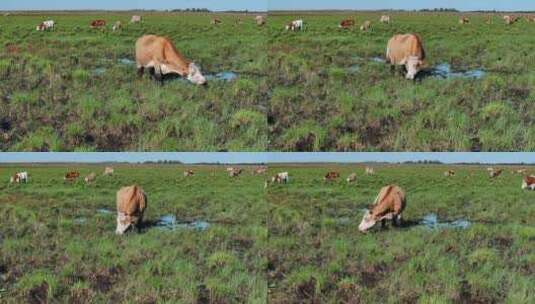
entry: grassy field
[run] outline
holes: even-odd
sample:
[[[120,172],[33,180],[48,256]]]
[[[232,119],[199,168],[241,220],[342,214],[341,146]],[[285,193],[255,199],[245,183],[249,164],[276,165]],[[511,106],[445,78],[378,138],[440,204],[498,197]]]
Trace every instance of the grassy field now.
[[[364,166],[269,166],[272,172],[289,171],[290,183],[269,188],[269,246],[266,254],[270,303],[533,303],[535,299],[535,227],[533,219],[535,215],[534,192],[520,190],[522,176],[510,173],[509,167],[496,179],[490,179],[485,168],[474,166],[376,166],[376,175],[364,176]],[[405,225],[401,228],[378,228],[365,235],[357,230],[365,208],[373,202],[380,188],[390,183],[396,183],[407,192],[407,207],[404,213]],[[436,214],[439,221],[445,224],[455,220],[468,220],[471,225],[466,229],[449,227],[434,229],[420,223],[428,214]],[[332,170],[341,172],[341,181],[323,182],[324,173]],[[353,171],[359,175],[356,184],[347,184],[344,179]],[[457,174],[453,177],[445,177],[442,172],[453,168]],[[535,173],[535,168],[531,167],[528,172]]]
[[[52,303],[266,303],[267,290],[265,249],[267,245],[267,230],[266,226],[267,206],[262,188],[264,176],[254,176],[248,171],[238,178],[229,178],[224,168],[203,166],[195,167],[143,165],[129,166],[115,166],[115,175],[111,177],[99,176],[94,184],[87,185],[80,181],[73,184],[63,182],[63,175],[69,170],[79,170],[83,177],[91,172],[103,173],[103,166],[71,165],[67,166],[34,166],[0,167],[0,303],[42,303],[37,299],[47,299]],[[131,233],[120,237],[115,235],[115,193],[121,186],[139,184],[148,194],[148,208],[145,214],[146,225],[139,234]],[[200,220],[208,222],[210,226],[205,230],[186,229],[166,230],[156,226],[158,219],[167,214],[175,215],[178,222]],[[8,185],[9,175],[24,169],[30,173],[29,184]],[[182,173],[188,167],[197,173],[192,177],[184,178]]]
[[[128,24],[133,13],[51,13],[15,14],[0,17],[0,151],[160,151],[266,151],[268,137],[267,120],[269,86],[265,73],[268,62],[265,46],[267,30],[254,24],[254,15],[219,15],[223,23],[218,26],[210,25],[213,14],[143,13],[143,24]],[[235,72],[239,76],[232,81],[212,80],[207,87],[199,87],[182,80],[168,80],[163,87],[146,75],[143,79],[137,79],[134,61],[135,42],[142,34],[156,34],[169,37],[184,55],[198,64],[204,74],[213,75],[223,72]],[[56,30],[49,32],[36,32],[35,27],[41,22],[52,18],[57,23]],[[106,30],[94,30],[89,27],[90,21],[104,18],[108,24]],[[122,21],[123,29],[118,32],[111,32],[112,23]],[[238,16],[244,24],[235,24]]]
[[[270,58],[270,81],[272,88],[268,118],[270,133],[270,150],[295,151],[530,151],[535,148],[535,129],[532,118],[535,113],[535,54],[530,48],[535,42],[535,24],[523,20],[511,26],[506,26],[499,15],[495,15],[490,26],[484,23],[487,15],[472,15],[470,24],[462,26],[458,24],[460,14],[416,13],[392,13],[392,24],[387,25],[378,23],[381,13],[362,12],[326,13],[295,13],[270,13],[268,53]],[[400,74],[391,73],[389,66],[373,58],[384,58],[387,42],[395,33],[420,33],[427,53],[428,72],[442,64],[449,64],[453,71],[482,70],[485,74],[481,79],[424,77],[415,82],[405,80]],[[284,27],[289,21],[301,18],[307,23],[305,32],[289,33],[284,31]],[[354,30],[342,30],[337,27],[340,21],[347,18],[355,18],[357,26]],[[361,33],[358,28],[365,20],[372,20],[372,29]]]

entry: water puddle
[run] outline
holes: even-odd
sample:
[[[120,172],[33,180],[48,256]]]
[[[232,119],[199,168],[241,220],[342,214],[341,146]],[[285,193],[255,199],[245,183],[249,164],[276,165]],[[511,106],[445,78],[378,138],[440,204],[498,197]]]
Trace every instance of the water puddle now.
[[[463,71],[452,71],[450,64],[446,63],[442,63],[434,67],[430,72],[431,76],[438,77],[446,79],[453,78],[461,78],[480,79],[485,76],[486,72],[482,69],[478,69]]]
[[[374,62],[381,63],[386,63],[386,60],[384,58],[380,57],[372,57],[370,60]]]
[[[205,78],[208,80],[214,80],[231,81],[237,79],[239,75],[237,73],[230,71],[223,71],[225,72],[220,72],[215,74],[211,74],[205,75]]]
[[[192,230],[203,231],[209,228],[210,223],[201,220],[197,220],[190,222],[178,222],[175,215],[165,215],[160,217],[156,223],[156,227],[165,230],[170,230],[183,229]]]
[[[118,63],[125,65],[134,65],[135,63],[136,62],[132,60],[127,58],[120,58],[118,61]]]
[[[464,219],[460,219],[453,221],[439,221],[436,214],[431,213],[426,215],[425,215],[419,224],[424,226],[430,229],[446,229],[450,228],[455,229],[466,229],[470,227],[471,223],[470,221]]]
[[[72,221],[76,224],[82,224],[86,222],[88,220],[85,218],[76,218]]]
[[[352,65],[348,68],[346,69],[351,73],[358,73],[360,71],[360,67],[356,64],[355,64],[353,65]]]
[[[106,72],[106,68],[96,68],[95,70],[94,68],[93,74],[96,76],[101,76]]]
[[[101,209],[97,209],[97,212],[101,214],[111,214],[115,213],[111,210],[104,208],[99,208]]]

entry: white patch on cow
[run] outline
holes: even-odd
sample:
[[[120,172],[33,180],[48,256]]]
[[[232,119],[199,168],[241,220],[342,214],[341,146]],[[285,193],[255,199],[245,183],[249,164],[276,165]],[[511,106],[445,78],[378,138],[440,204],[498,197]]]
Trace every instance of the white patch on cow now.
[[[367,210],[364,215],[362,220],[358,227],[359,231],[364,232],[368,230],[373,227],[376,223],[376,222],[373,218],[369,210]]]
[[[422,62],[418,57],[419,56],[409,56],[406,60],[405,64],[407,71],[406,78],[411,80],[415,78],[416,74],[420,71],[420,69]]]
[[[202,85],[206,83],[206,78],[204,77],[195,63],[190,63],[188,72],[187,79],[191,82],[198,85]]]
[[[128,220],[126,214],[119,212],[118,211],[117,218],[117,224],[116,233],[117,235],[121,235],[125,233],[129,228],[131,225],[131,224]]]

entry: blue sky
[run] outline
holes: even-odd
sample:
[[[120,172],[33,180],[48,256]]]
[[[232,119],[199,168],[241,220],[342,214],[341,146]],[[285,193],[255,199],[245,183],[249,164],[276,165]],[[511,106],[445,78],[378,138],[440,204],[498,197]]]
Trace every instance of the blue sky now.
[[[413,9],[432,8],[442,7],[451,8],[455,8],[459,10],[499,10],[504,11],[527,10],[535,10],[535,0],[443,0],[439,1],[435,0],[328,0],[269,0],[268,6],[270,10],[275,10],[286,9],[290,10],[295,9],[353,9],[366,10],[389,9],[405,9],[409,10]]]
[[[54,10],[77,9],[100,9],[115,10],[138,9],[163,9],[186,8],[207,8],[215,11],[224,10],[238,10],[263,11],[267,11],[267,1],[261,0],[47,0],[0,0],[0,10]]]
[[[424,160],[436,160],[446,163],[528,163],[535,164],[535,153],[430,153],[426,152],[412,153],[295,153],[218,153],[205,152],[198,153],[75,153],[0,153],[0,163],[60,162],[64,163],[73,162],[85,163],[106,162],[130,162],[134,163],[147,161],[170,160],[178,160],[184,163],[197,163],[201,162],[214,163],[275,163],[324,162],[356,163],[361,162],[398,162]]]

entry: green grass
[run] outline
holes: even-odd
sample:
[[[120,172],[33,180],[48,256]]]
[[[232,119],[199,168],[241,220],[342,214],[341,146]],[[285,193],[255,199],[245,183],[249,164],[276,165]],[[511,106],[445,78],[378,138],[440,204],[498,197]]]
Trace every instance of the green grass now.
[[[222,150],[243,151],[266,151],[268,137],[266,115],[269,86],[265,72],[268,60],[265,50],[266,30],[254,23],[254,16],[221,15],[222,25],[210,26],[212,14],[146,13],[142,24],[129,24],[131,13],[43,13],[37,14],[14,14],[0,18],[0,124],[0,151],[218,151]],[[198,87],[185,81],[170,80],[162,87],[147,75],[142,79],[137,79],[135,64],[123,64],[122,59],[134,60],[135,40],[144,34],[156,34],[169,37],[184,55],[198,64],[204,74],[214,74],[224,71],[235,71],[240,77],[233,81],[212,80],[208,87]],[[36,32],[34,26],[47,19],[56,20],[57,28],[50,32]],[[95,19],[105,19],[109,23],[106,31],[89,29],[89,23]],[[247,126],[236,126],[235,118],[243,112],[249,113]],[[117,19],[123,23],[123,31],[111,32],[111,26]],[[238,16],[243,20],[243,24],[234,24]]]
[[[249,169],[239,178],[230,178],[223,167],[199,166],[195,167],[143,165],[131,166],[115,166],[115,175],[111,177],[100,176],[103,171],[103,166],[29,166],[23,167],[0,167],[0,200],[0,303],[24,303],[41,295],[55,303],[71,302],[112,303],[267,303],[267,285],[264,271],[266,262],[264,253],[267,243],[266,215],[267,207],[262,189],[264,176],[252,176]],[[100,208],[115,210],[115,193],[121,186],[139,184],[148,194],[148,207],[144,218],[147,223],[154,223],[161,215],[174,214],[178,221],[203,220],[212,224],[204,231],[181,229],[169,231],[150,226],[141,232],[115,236],[116,215],[96,212]],[[86,185],[81,180],[72,184],[63,182],[63,175],[69,170],[79,170],[82,177],[95,171],[99,176],[94,184]],[[8,185],[9,175],[21,169],[29,170],[30,178],[29,184]],[[182,172],[189,167],[195,171],[194,177],[184,178]]]
[[[378,22],[381,13],[348,12],[338,13],[304,13],[272,13],[268,22],[269,32],[270,79],[273,92],[270,102],[269,118],[270,140],[269,150],[289,151],[531,151],[534,147],[534,128],[532,117],[535,112],[534,94],[535,57],[529,46],[535,42],[535,25],[523,21],[507,27],[496,14],[491,25],[484,24],[486,15],[472,15],[470,25],[459,26],[458,22],[459,14],[433,13],[391,13],[393,24],[385,25]],[[408,81],[398,73],[392,74],[387,64],[371,61],[373,57],[384,57],[387,42],[395,33],[420,33],[427,55],[427,63],[430,68],[442,63],[449,63],[453,70],[483,69],[488,73],[481,79],[443,79],[428,77],[416,82]],[[283,31],[284,24],[301,17],[306,23],[306,31],[294,33]],[[358,24],[354,30],[343,30],[336,28],[340,21],[346,18],[354,18]],[[365,20],[372,20],[372,29],[364,34],[357,28]]]
[[[270,303],[533,303],[535,243],[535,228],[533,224],[535,192],[520,190],[521,176],[510,173],[509,167],[495,180],[489,179],[486,168],[475,166],[440,166],[406,165],[376,166],[376,176],[364,176],[364,167],[340,165],[283,166],[270,166],[272,172],[289,171],[290,184],[270,187],[268,192],[269,210],[268,282],[270,290]],[[365,208],[372,203],[381,187],[391,183],[399,184],[407,193],[407,207],[403,215],[406,225],[400,229],[389,225],[384,230],[378,227],[368,234],[362,234],[357,230]],[[471,221],[472,225],[467,229],[445,229],[433,230],[418,224],[425,214],[436,213],[440,221],[463,219]],[[341,180],[333,182],[323,182],[325,172],[333,170],[341,172]],[[356,184],[347,184],[344,178],[354,171],[358,176]],[[444,177],[443,172],[451,168],[457,172],[454,177]],[[529,172],[535,173],[535,169],[531,166]]]

